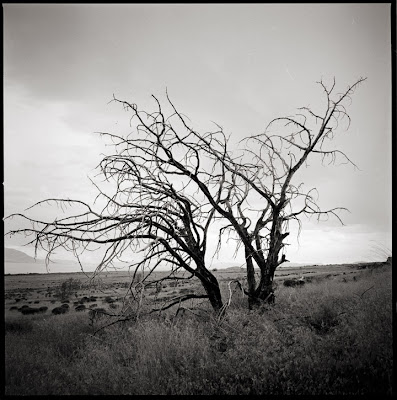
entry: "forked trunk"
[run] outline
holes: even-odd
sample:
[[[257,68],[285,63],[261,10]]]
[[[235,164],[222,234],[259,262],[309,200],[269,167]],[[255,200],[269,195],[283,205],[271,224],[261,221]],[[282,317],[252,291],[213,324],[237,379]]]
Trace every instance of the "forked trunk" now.
[[[273,284],[273,274],[269,273],[265,275],[264,274],[255,292],[255,298],[259,300],[258,301],[262,303],[264,302],[270,304],[274,303],[275,299]]]
[[[257,287],[249,297],[248,299],[249,305],[249,310],[260,306],[264,304],[273,304],[275,301],[275,297],[274,293],[273,282],[275,269],[267,266],[261,269],[261,278],[259,283]]]

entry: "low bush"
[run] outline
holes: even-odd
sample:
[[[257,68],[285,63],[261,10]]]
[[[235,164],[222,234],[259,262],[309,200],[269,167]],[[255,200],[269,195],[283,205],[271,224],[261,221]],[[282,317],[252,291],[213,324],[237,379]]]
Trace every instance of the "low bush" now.
[[[40,310],[41,309],[37,308],[26,307],[21,309],[21,313],[24,315],[28,315],[35,314],[40,312]]]
[[[284,279],[283,285],[287,287],[302,286],[305,284],[305,281],[296,279],[286,279],[285,281]]]
[[[61,314],[65,314],[65,313],[69,312],[69,308],[67,307],[57,307],[52,310],[52,314],[57,315]]]
[[[92,318],[98,318],[102,316],[107,313],[106,309],[102,308],[93,308],[95,309],[90,309],[89,313],[89,317]]]
[[[106,296],[103,300],[103,302],[108,303],[112,303],[116,301],[117,300],[115,300],[110,296]]]
[[[85,296],[80,299],[80,303],[83,304],[87,302],[89,302],[89,298],[86,296]]]

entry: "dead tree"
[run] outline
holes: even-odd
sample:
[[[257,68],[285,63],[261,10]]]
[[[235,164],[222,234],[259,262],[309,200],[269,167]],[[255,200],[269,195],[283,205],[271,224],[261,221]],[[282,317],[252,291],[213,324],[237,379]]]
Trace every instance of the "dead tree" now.
[[[225,169],[231,174],[235,199],[233,204],[227,199],[221,204],[212,203],[216,209],[230,223],[223,229],[230,229],[237,233],[240,243],[244,246],[247,269],[248,294],[250,307],[266,301],[274,302],[273,278],[277,267],[286,261],[285,250],[285,240],[289,234],[290,222],[297,222],[300,233],[302,217],[315,216],[319,219],[334,216],[343,224],[339,212],[347,208],[338,207],[322,211],[318,205],[316,188],[304,192],[303,183],[294,184],[293,179],[297,171],[306,164],[308,157],[320,156],[323,163],[333,164],[339,160],[344,163],[349,163],[356,167],[344,152],[329,147],[340,123],[346,120],[346,130],[350,125],[350,118],[345,107],[354,91],[365,79],[361,78],[341,93],[335,93],[335,78],[332,85],[328,86],[322,81],[318,82],[324,93],[326,100],[325,110],[316,111],[309,107],[300,107],[298,115],[278,118],[271,121],[263,134],[247,137],[245,141],[245,163],[240,159],[238,163],[227,154],[222,154],[213,149],[209,150],[221,162]],[[259,270],[259,283],[255,277],[255,263]],[[270,129],[276,129],[281,126],[282,133],[271,133]],[[236,189],[245,185],[245,189],[239,193]]]
[[[17,234],[32,235],[36,250],[42,247],[47,253],[47,262],[56,249],[61,247],[73,252],[80,264],[81,252],[93,250],[93,244],[105,248],[102,259],[97,268],[98,273],[115,262],[123,260],[123,255],[128,249],[138,260],[129,262],[128,266],[134,270],[132,281],[140,267],[148,271],[142,283],[148,282],[158,266],[168,266],[171,272],[167,278],[173,278],[178,271],[186,271],[199,279],[206,294],[186,294],[175,299],[171,304],[194,298],[208,298],[213,309],[217,311],[223,307],[218,280],[207,268],[205,262],[208,231],[214,218],[215,210],[205,202],[205,197],[199,195],[192,187],[191,175],[206,175],[211,173],[201,169],[201,163],[205,163],[206,154],[201,151],[194,136],[188,133],[179,135],[175,129],[171,119],[166,119],[156,98],[158,110],[152,114],[137,109],[136,105],[121,102],[125,109],[132,112],[137,121],[136,131],[127,137],[100,132],[114,143],[115,154],[105,156],[98,167],[107,184],[114,184],[111,196],[93,182],[99,193],[96,200],[103,203],[102,210],[95,210],[93,206],[79,200],[61,199],[50,199],[37,203],[33,207],[46,203],[54,202],[62,206],[77,206],[82,208],[82,212],[52,221],[39,221],[22,214],[14,214],[9,217],[22,217],[31,223],[33,227],[11,231],[10,235]],[[180,173],[181,167],[185,173]]]
[[[94,211],[88,204],[76,201],[59,200],[63,203],[73,203],[83,205],[86,211],[79,215],[49,223],[31,220],[37,227],[10,232],[34,234],[36,246],[44,246],[50,253],[60,245],[77,253],[77,249],[94,243],[108,247],[98,269],[118,258],[127,249],[144,252],[144,259],[136,263],[134,267],[151,264],[153,269],[161,263],[167,263],[176,270],[183,269],[199,278],[214,309],[221,310],[222,303],[218,282],[205,265],[205,258],[208,232],[214,218],[225,222],[219,233],[219,246],[226,231],[235,236],[238,246],[243,246],[246,258],[249,306],[274,301],[273,281],[276,268],[285,261],[285,242],[291,222],[297,222],[300,229],[302,216],[335,216],[342,222],[338,214],[344,207],[321,211],[314,196],[315,189],[305,192],[301,184],[293,184],[293,177],[310,156],[318,155],[332,163],[340,156],[347,162],[352,163],[342,151],[325,148],[333,137],[340,121],[345,118],[351,122],[344,106],[353,91],[365,79],[360,79],[340,94],[334,94],[335,83],[329,88],[319,81],[327,100],[325,111],[316,111],[303,106],[297,116],[276,118],[268,126],[263,134],[248,137],[242,151],[237,155],[230,150],[229,140],[219,125],[214,132],[199,133],[188,124],[187,118],[178,111],[167,95],[168,104],[172,113],[167,117],[156,97],[157,111],[150,113],[139,110],[136,104],[116,99],[129,113],[136,129],[132,135],[124,137],[109,133],[101,133],[115,142],[117,153],[104,158],[99,167],[106,180],[116,182],[116,193],[110,197],[98,188],[101,198],[106,201],[102,212]],[[270,134],[269,129],[281,122],[288,131],[284,134]],[[255,265],[259,273],[259,282],[255,277]]]
[[[328,147],[337,131],[340,123],[346,120],[346,130],[350,125],[350,118],[345,107],[355,90],[365,79],[361,78],[341,93],[335,93],[335,78],[330,88],[322,81],[318,82],[322,89],[326,100],[325,110],[316,111],[308,107],[301,107],[297,116],[276,118],[269,123],[264,133],[246,138],[243,152],[236,156],[228,148],[228,140],[221,127],[215,132],[200,134],[190,127],[185,117],[179,113],[168,97],[168,100],[189,136],[194,137],[197,143],[196,147],[211,160],[211,173],[201,174],[198,163],[194,173],[184,164],[172,162],[179,174],[189,177],[197,189],[207,199],[208,203],[227,224],[220,230],[219,244],[223,234],[228,230],[237,234],[238,244],[243,246],[246,258],[249,307],[274,300],[273,280],[277,267],[286,261],[285,240],[289,234],[290,222],[296,222],[301,230],[301,218],[315,216],[319,219],[334,216],[343,224],[339,213],[347,208],[337,207],[323,211],[318,205],[316,188],[307,191],[303,191],[303,183],[294,184],[293,179],[297,171],[305,165],[308,157],[320,156],[323,163],[333,164],[338,161],[355,165],[344,152]],[[278,124],[288,131],[280,133],[268,132]],[[255,264],[259,272],[259,283],[255,277]]]

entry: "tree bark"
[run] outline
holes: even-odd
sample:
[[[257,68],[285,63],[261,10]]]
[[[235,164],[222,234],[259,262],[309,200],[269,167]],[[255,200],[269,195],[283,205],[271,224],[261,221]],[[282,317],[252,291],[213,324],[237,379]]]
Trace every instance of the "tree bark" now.
[[[277,264],[270,264],[268,260],[264,266],[260,266],[261,272],[261,277],[258,285],[253,291],[249,293],[248,304],[249,302],[249,309],[253,309],[258,307],[264,304],[272,304],[275,302],[275,298],[273,284],[274,275]]]
[[[215,276],[209,271],[205,268],[201,269],[195,274],[200,280],[208,296],[211,305],[214,311],[219,312],[223,305],[219,284]]]
[[[273,304],[275,300],[273,284],[274,270],[270,268],[266,272],[265,274],[262,274],[261,279],[257,288],[255,291],[254,298],[256,300],[256,304],[262,304],[264,303],[269,304]]]
[[[247,271],[248,294],[248,299],[249,309],[253,309],[252,308],[255,302],[254,300],[256,284],[255,276],[255,272],[253,262],[252,256],[246,246],[245,248],[245,252]]]

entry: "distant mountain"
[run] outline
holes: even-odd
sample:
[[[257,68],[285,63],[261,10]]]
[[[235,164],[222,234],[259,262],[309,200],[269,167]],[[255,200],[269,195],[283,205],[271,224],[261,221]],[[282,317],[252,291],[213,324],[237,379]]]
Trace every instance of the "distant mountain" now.
[[[23,252],[13,249],[9,248],[5,248],[5,262],[12,263],[26,263],[35,262],[34,258],[29,256]]]
[[[288,262],[284,262],[278,267],[281,268],[290,268],[303,267],[314,266],[318,266],[319,264],[308,263],[304,263]]]
[[[241,271],[246,270],[246,265],[243,263],[239,265],[236,265],[236,263],[231,263],[221,262],[217,262],[219,263],[214,263],[211,268],[213,269],[217,269],[231,272],[232,271]],[[282,263],[279,268],[295,268],[300,267],[315,266],[319,266],[320,264],[301,263],[287,262]],[[256,269],[258,268],[255,264],[254,268]]]
[[[216,262],[211,265],[209,269],[223,269],[221,270],[228,269],[238,269],[241,267],[245,267],[245,265],[244,263],[240,265],[238,263],[234,262]]]

